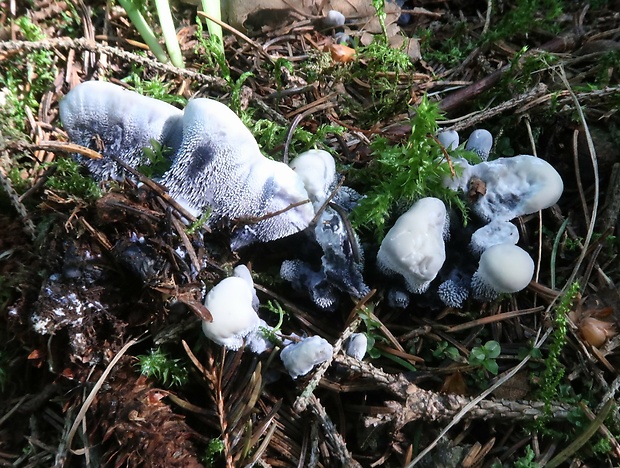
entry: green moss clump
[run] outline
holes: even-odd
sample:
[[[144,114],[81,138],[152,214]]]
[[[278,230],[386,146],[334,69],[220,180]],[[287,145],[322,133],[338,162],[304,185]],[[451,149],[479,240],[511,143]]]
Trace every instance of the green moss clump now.
[[[466,221],[467,211],[464,202],[457,193],[445,187],[443,183],[444,179],[452,175],[452,170],[439,144],[434,137],[438,130],[437,121],[441,115],[439,108],[425,97],[415,111],[415,115],[411,120],[412,130],[410,135],[404,143],[393,145],[384,137],[376,138],[371,145],[375,159],[369,166],[357,172],[356,176],[369,190],[352,213],[351,220],[355,227],[373,228],[379,242],[385,234],[386,222],[400,208],[408,208],[412,203],[421,198],[431,196],[439,198],[461,212]],[[472,158],[473,153],[462,150],[455,150],[451,155]]]

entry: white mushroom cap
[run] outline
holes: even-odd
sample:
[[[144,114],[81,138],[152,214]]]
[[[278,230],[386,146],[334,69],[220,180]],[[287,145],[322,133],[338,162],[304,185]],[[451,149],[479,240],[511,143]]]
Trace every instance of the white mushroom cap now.
[[[511,244],[516,245],[519,240],[519,233],[517,227],[509,221],[504,221],[494,220],[474,232],[469,245],[470,251],[476,255],[480,255],[488,248],[493,245],[500,244]]]
[[[334,159],[328,151],[320,150],[309,150],[298,155],[289,165],[300,177],[308,194],[316,210],[320,207],[328,197],[330,193],[330,188],[334,183],[336,176],[336,168]]]
[[[339,27],[344,25],[346,19],[344,15],[340,12],[336,10],[329,10],[323,20],[324,25],[327,27]]]
[[[363,333],[353,333],[350,337],[347,344],[346,349],[346,354],[358,360],[362,360],[365,355],[367,350],[368,342],[367,336]]]
[[[437,137],[439,141],[444,147],[447,151],[451,151],[457,149],[459,145],[459,135],[457,131],[451,130],[445,130],[447,131],[442,131],[437,134]]]
[[[472,167],[470,173],[481,180],[486,186],[486,194],[480,197],[473,205],[474,211],[483,218],[487,220],[503,220],[507,221],[519,216],[530,214],[549,207],[557,202],[563,191],[563,182],[557,171],[547,162],[539,158],[527,154],[480,163]]]
[[[313,336],[301,340],[300,342],[286,346],[280,353],[280,357],[286,369],[293,379],[306,374],[311,371],[314,366],[330,359],[333,354],[333,348],[326,340],[319,336]]]
[[[75,158],[87,166],[93,175],[99,179],[113,178],[120,179],[124,174],[123,170],[107,156],[115,155],[134,168],[143,162],[143,148],[152,146],[151,140],[155,140],[165,146],[174,147],[180,144],[182,111],[167,103],[138,94],[111,83],[99,81],[89,81],[78,85],[60,101],[59,108],[61,120],[72,141],[103,153],[104,159],[95,160],[79,155]],[[103,150],[98,147],[101,143]]]
[[[248,219],[265,218],[253,224],[249,223],[244,234],[248,236],[239,246],[255,241],[264,242],[284,237],[305,229],[314,217],[314,211],[310,203],[305,203],[293,208],[289,208],[293,204],[308,200],[308,195],[299,176],[286,164],[268,159],[262,155],[256,141],[251,133],[233,111],[223,104],[212,99],[193,99],[188,103],[183,116],[183,140],[175,155],[172,167],[164,176],[162,182],[168,189],[172,197],[183,202],[197,212],[212,206],[215,215],[236,219]],[[275,216],[268,215],[287,210]]]
[[[233,272],[233,276],[245,280],[252,293],[252,303],[254,310],[258,311],[259,304],[259,300],[257,296],[256,291],[254,287],[253,279],[251,273],[246,265],[241,264],[234,268]]]
[[[466,144],[465,149],[474,152],[484,161],[488,159],[491,149],[493,145],[493,138],[490,132],[484,129],[473,130]]]
[[[253,307],[253,291],[248,285],[247,281],[242,278],[232,276],[225,279],[212,288],[205,298],[205,305],[210,312],[213,318],[212,322],[203,321],[202,328],[205,335],[213,341],[232,350],[236,350],[243,346],[245,337],[257,329],[260,324],[259,318]]]
[[[440,270],[446,258],[444,236],[447,231],[448,221],[446,209],[444,203],[437,198],[428,197],[419,200],[404,214],[395,223],[382,242],[377,257],[377,264],[385,273],[401,275],[405,280],[408,290],[413,293],[423,293]]]
[[[516,245],[508,244],[499,244],[490,247],[483,252],[481,256],[478,269],[472,278],[471,286],[474,298],[481,300],[493,300],[502,293],[512,293],[520,291],[526,287],[532,279],[534,271],[534,262],[528,253]]]

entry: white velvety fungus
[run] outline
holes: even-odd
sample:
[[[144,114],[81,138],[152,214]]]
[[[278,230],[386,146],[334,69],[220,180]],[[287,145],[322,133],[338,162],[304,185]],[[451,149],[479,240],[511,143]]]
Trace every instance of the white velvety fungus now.
[[[223,104],[209,99],[194,99],[188,103],[183,116],[183,140],[175,154],[172,167],[163,177],[162,182],[169,190],[172,197],[183,202],[197,214],[207,207],[212,207],[215,215],[235,219],[251,219],[244,228],[237,231],[235,247],[241,247],[255,241],[264,242],[288,236],[306,228],[315,215],[311,203],[305,203],[290,209],[291,205],[309,199],[300,177],[286,164],[268,159],[262,155],[254,137],[233,111]]]
[[[205,305],[210,312],[213,318],[212,322],[203,321],[202,328],[205,335],[213,341],[232,350],[236,350],[243,346],[245,337],[256,330],[260,324],[259,318],[253,306],[253,288],[249,287],[247,280],[236,276],[232,276],[224,279],[209,291],[205,299]]]
[[[173,198],[197,216],[210,207],[213,211],[213,219],[225,217],[241,223],[233,233],[231,245],[235,249],[256,241],[264,242],[281,238],[305,229],[314,217],[314,211],[310,203],[304,203],[308,195],[299,176],[285,164],[271,160],[263,156],[254,137],[232,110],[217,101],[206,99],[192,99],[183,112],[158,100],[148,98],[109,83],[99,82],[86,82],[76,87],[60,103],[61,119],[72,141],[98,150],[97,144],[103,145],[103,156],[115,155],[134,168],[143,162],[142,148],[151,146],[151,138],[172,149],[170,169],[161,178]],[[94,162],[77,155],[98,178],[120,177],[122,172],[108,157]]]
[[[481,256],[478,269],[472,277],[471,286],[474,298],[484,301],[496,299],[501,293],[512,293],[520,291],[526,287],[532,279],[534,271],[534,262],[528,253],[516,245],[508,244],[499,244],[490,247],[483,252]]]
[[[362,360],[366,354],[368,343],[368,339],[364,333],[353,333],[350,337],[347,344],[346,349],[346,354],[358,360]]]
[[[59,105],[60,117],[67,132],[72,141],[102,153],[104,159],[94,160],[77,154],[76,158],[87,166],[93,175],[99,179],[122,178],[123,170],[107,156],[114,155],[134,168],[144,163],[143,148],[152,146],[151,139],[165,146],[174,147],[180,144],[182,111],[167,103],[146,97],[108,82],[90,81],[78,85],[61,100]]]
[[[303,339],[297,343],[288,345],[281,351],[280,356],[285,368],[293,379],[305,375],[311,371],[314,366],[330,359],[333,354],[333,348],[326,340],[319,336],[313,336]]]
[[[382,242],[377,257],[377,264],[382,271],[387,274],[397,274],[403,277],[410,292],[415,293],[422,293],[426,291],[430,283],[434,279],[441,268],[446,258],[444,238],[448,228],[448,222],[445,204],[437,198],[428,197],[419,200],[405,213],[396,221],[395,225],[391,228]]]
[[[519,216],[530,214],[549,207],[557,202],[563,191],[563,182],[557,171],[547,162],[539,158],[528,155],[521,155],[480,163],[470,168],[471,176],[478,178],[485,186],[485,194],[480,196],[473,204],[474,211],[486,221],[501,220],[507,221]]]
[[[490,246],[498,244],[511,244],[516,245],[519,240],[519,233],[517,227],[509,221],[499,221],[495,220],[473,232],[469,246],[471,252],[476,255],[480,255]]]
[[[488,159],[491,149],[493,145],[493,138],[490,132],[484,129],[473,130],[466,144],[465,149],[474,152],[484,161]]]
[[[334,183],[336,176],[336,168],[334,158],[327,151],[321,150],[309,150],[298,155],[289,165],[296,172],[303,182],[305,188],[315,208],[318,210],[330,194],[330,188]]]

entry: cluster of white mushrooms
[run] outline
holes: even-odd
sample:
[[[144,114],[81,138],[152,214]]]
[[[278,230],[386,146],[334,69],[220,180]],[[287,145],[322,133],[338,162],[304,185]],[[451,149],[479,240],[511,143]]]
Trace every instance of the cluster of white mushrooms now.
[[[493,300],[503,293],[512,293],[525,289],[534,275],[534,262],[528,253],[516,245],[519,240],[518,230],[511,220],[549,207],[557,202],[563,191],[562,179],[555,169],[544,160],[528,155],[522,155],[487,161],[493,142],[491,134],[485,130],[475,130],[467,141],[465,148],[478,154],[483,161],[472,166],[463,158],[453,158],[452,163],[459,168],[459,175],[445,180],[446,187],[469,194],[471,210],[485,224],[471,234],[468,247],[470,255],[479,259],[479,267],[472,275],[458,267],[445,272],[446,279],[437,288],[437,293],[444,305],[461,308],[469,296],[482,301]],[[446,255],[445,241],[449,238],[450,222],[444,202],[435,198],[425,198],[418,201],[399,218],[382,243],[377,258],[377,264],[384,272],[402,277],[409,293],[417,294],[424,293],[445,267]],[[440,133],[437,137],[449,152],[459,146],[458,133],[450,131]],[[397,288],[389,297],[393,305],[404,307],[408,304],[407,294]]]
[[[133,168],[143,163],[143,149],[156,143],[171,148],[170,168],[160,179],[173,198],[197,216],[207,209],[212,209],[211,221],[226,217],[244,225],[233,233],[231,245],[234,250],[250,243],[276,240],[303,231],[309,244],[322,254],[319,265],[304,258],[285,260],[281,267],[281,276],[323,310],[334,310],[341,292],[360,299],[370,291],[362,276],[364,258],[358,238],[347,225],[346,217],[361,195],[346,187],[340,187],[333,157],[325,151],[313,150],[300,155],[288,165],[264,157],[251,133],[228,107],[211,99],[192,99],[184,110],[104,82],[87,82],[76,87],[60,102],[60,117],[72,141],[102,151],[103,160],[89,160],[77,155],[98,179],[121,178],[124,172],[109,156],[114,155]],[[396,288],[388,295],[395,305],[406,306],[410,295],[426,293],[433,282],[444,279],[434,291],[446,305],[460,308],[471,294],[476,300],[490,300],[502,293],[519,291],[529,283],[533,274],[533,260],[517,245],[519,234],[511,219],[552,206],[562,194],[562,179],[548,163],[529,155],[486,161],[493,143],[490,133],[478,130],[470,136],[466,148],[479,154],[483,162],[473,165],[462,159],[452,158],[460,176],[445,181],[447,187],[467,193],[473,183],[485,187],[471,203],[472,210],[485,224],[470,236],[470,254],[479,258],[479,267],[473,274],[446,265],[446,246],[451,230],[449,211],[441,200],[429,197],[417,201],[390,229],[378,250],[377,265],[384,274],[402,282],[407,291]],[[272,330],[257,314],[259,303],[250,271],[242,264],[207,293],[204,303],[214,320],[202,322],[204,334],[218,344],[234,350],[245,346],[257,354],[273,347],[266,337]],[[293,379],[308,373],[314,366],[332,357],[333,347],[319,335],[286,342],[279,356]],[[365,334],[354,334],[346,346],[347,353],[359,359],[363,358],[367,346]],[[445,132],[437,136],[448,151],[458,147],[458,133]]]

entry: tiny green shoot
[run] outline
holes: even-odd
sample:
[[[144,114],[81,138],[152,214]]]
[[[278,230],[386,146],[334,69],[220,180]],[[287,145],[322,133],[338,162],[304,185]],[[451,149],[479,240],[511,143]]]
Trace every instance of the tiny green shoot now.
[[[137,168],[138,171],[147,177],[152,178],[162,176],[171,167],[172,161],[168,156],[172,153],[172,148],[167,147],[155,140],[151,139],[151,147],[144,147],[142,162]]]
[[[181,363],[181,359],[173,359],[159,348],[151,350],[148,354],[137,356],[138,361],[136,365],[140,367],[141,374],[150,378],[154,378],[162,384],[169,387],[174,386],[183,386],[189,381],[189,375],[187,369]]]
[[[499,343],[495,341],[489,341],[482,346],[473,348],[470,353],[469,360],[469,364],[473,366],[482,368],[494,375],[498,375],[499,367],[495,359],[501,354],[501,347]]]

